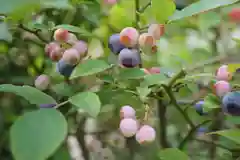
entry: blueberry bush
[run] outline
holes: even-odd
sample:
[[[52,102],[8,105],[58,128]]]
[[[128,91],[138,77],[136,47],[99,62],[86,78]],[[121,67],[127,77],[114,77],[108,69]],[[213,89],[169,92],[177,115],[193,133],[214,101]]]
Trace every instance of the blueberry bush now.
[[[240,5],[239,0],[110,0],[11,0],[5,1],[1,0],[0,11],[0,75],[0,160],[7,160],[118,160],[172,160],[176,159],[183,160],[235,160],[240,158],[240,57],[239,53],[240,39]]]

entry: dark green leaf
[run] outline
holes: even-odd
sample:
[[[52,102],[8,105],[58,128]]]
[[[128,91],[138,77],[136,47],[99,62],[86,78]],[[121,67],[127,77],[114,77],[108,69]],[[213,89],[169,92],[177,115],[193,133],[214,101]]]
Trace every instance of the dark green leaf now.
[[[236,143],[240,144],[240,129],[228,129],[230,130],[225,130],[214,132],[208,133],[211,134],[217,134],[227,138],[230,140],[234,141]]]
[[[99,73],[100,72],[102,72],[110,68],[112,66],[108,64],[105,61],[94,59],[90,60],[87,60],[84,62],[78,65],[73,72],[70,78],[71,79],[84,76],[87,76]]]
[[[40,110],[29,112],[18,118],[11,128],[10,133],[11,149],[15,159],[20,160],[42,160],[47,159],[50,155],[54,153],[64,140],[67,135],[67,123],[63,115],[58,111],[54,109],[40,109]]]
[[[99,114],[101,107],[101,103],[99,98],[95,93],[89,92],[82,92],[75,95],[69,99],[71,103],[77,107],[78,109],[82,109],[90,115],[90,116],[95,117]]]
[[[144,86],[157,85],[163,84],[168,78],[164,75],[161,73],[159,74],[154,74],[146,75],[143,82],[140,84]]]
[[[32,104],[40,105],[44,103],[45,104],[56,104],[56,102],[52,97],[37,89],[30,86],[17,86],[9,84],[2,84],[4,85],[0,85],[0,92],[10,92],[20,96],[24,98]]]

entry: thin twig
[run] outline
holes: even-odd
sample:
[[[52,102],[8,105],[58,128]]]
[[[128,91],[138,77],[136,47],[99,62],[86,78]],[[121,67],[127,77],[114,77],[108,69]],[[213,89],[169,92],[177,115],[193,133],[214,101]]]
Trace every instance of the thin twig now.
[[[181,142],[182,143],[180,143],[178,148],[181,149],[183,149],[187,142],[192,138],[194,134],[197,130],[198,128],[204,125],[205,125],[205,124],[210,122],[210,120],[206,120],[208,121],[205,121],[197,125],[190,130],[186,136]]]
[[[37,39],[39,39],[45,43],[49,43],[49,41],[44,38],[40,33],[39,35],[39,30],[32,30],[26,27],[22,24],[17,25],[20,26],[18,27],[28,32],[33,34],[39,38]]]
[[[135,0],[135,8],[136,6],[135,11],[136,24],[136,28],[139,29],[140,27],[139,28],[140,17],[139,13],[140,9],[140,1],[139,0]]]
[[[139,8],[139,13],[143,13],[146,9],[152,5],[152,1],[150,0],[145,6],[140,9]]]
[[[188,123],[191,127],[192,128],[196,127],[195,126],[188,115],[183,111],[180,105],[178,105],[178,104],[175,97],[172,92],[171,89],[172,88],[170,88],[166,85],[163,84],[162,86],[165,90],[169,97],[171,101],[171,102],[176,108],[183,116],[184,118]]]

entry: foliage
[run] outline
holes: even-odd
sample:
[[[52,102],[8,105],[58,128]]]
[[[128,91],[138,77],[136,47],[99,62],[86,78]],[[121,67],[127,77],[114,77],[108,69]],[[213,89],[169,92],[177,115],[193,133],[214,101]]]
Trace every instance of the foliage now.
[[[236,24],[240,22],[240,12],[231,9],[239,7],[239,0],[201,0],[188,3],[182,10],[178,10],[178,1],[168,0],[121,0],[117,1],[103,0],[21,0],[15,1],[9,0],[0,4],[0,56],[1,60],[0,69],[1,75],[0,96],[0,158],[4,160],[65,160],[74,159],[73,153],[79,146],[82,151],[82,155],[85,160],[99,160],[107,156],[110,160],[119,159],[139,160],[148,158],[152,160],[193,159],[236,159],[240,157],[240,131],[239,127],[240,105],[239,99],[232,97],[223,97],[230,92],[239,98],[240,80],[239,72],[240,62],[238,50],[240,37],[232,36],[232,30],[238,29]],[[49,75],[49,81],[38,79],[38,85],[33,86],[36,76],[43,75]],[[113,34],[118,34],[120,41],[108,41]],[[140,40],[139,34],[151,32],[151,36],[147,35]],[[79,145],[72,146],[71,138],[75,138]],[[152,44],[147,40],[153,36]],[[94,124],[88,124],[90,120],[94,120]],[[124,105],[130,108],[123,111]],[[196,107],[198,101],[204,102]],[[122,53],[124,43],[126,51]],[[78,54],[72,53],[71,49],[75,50]],[[123,145],[116,144],[116,139]],[[116,137],[110,136],[113,132]],[[120,58],[120,54],[125,55]]]

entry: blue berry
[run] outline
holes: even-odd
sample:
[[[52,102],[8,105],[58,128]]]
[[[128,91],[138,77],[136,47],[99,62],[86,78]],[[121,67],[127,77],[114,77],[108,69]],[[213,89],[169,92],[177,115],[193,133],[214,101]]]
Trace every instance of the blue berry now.
[[[39,107],[42,108],[52,108],[57,105],[55,104],[40,104]]]
[[[141,64],[141,58],[139,53],[138,50],[134,49],[130,49],[127,48],[123,49],[120,53],[118,57],[119,59],[119,64],[125,67],[129,68],[133,68],[140,64]]]
[[[70,76],[76,65],[72,65],[68,64],[62,59],[61,60],[57,62],[57,67],[56,65],[57,72],[58,72],[62,75],[66,77],[70,77]]]
[[[204,101],[200,101],[196,103],[194,107],[195,107],[196,111],[199,115],[205,115],[208,113],[204,113],[203,108]]]
[[[205,127],[201,127],[197,129],[197,135],[200,136],[206,133],[207,131],[208,133],[208,129]]]
[[[108,44],[109,49],[115,54],[119,54],[121,50],[125,48],[125,47],[120,41],[120,34],[112,34],[114,35],[110,36]]]
[[[224,108],[222,108],[224,112],[234,116],[240,116],[240,91],[236,91],[234,92],[230,92],[225,95],[222,100],[222,107]]]

